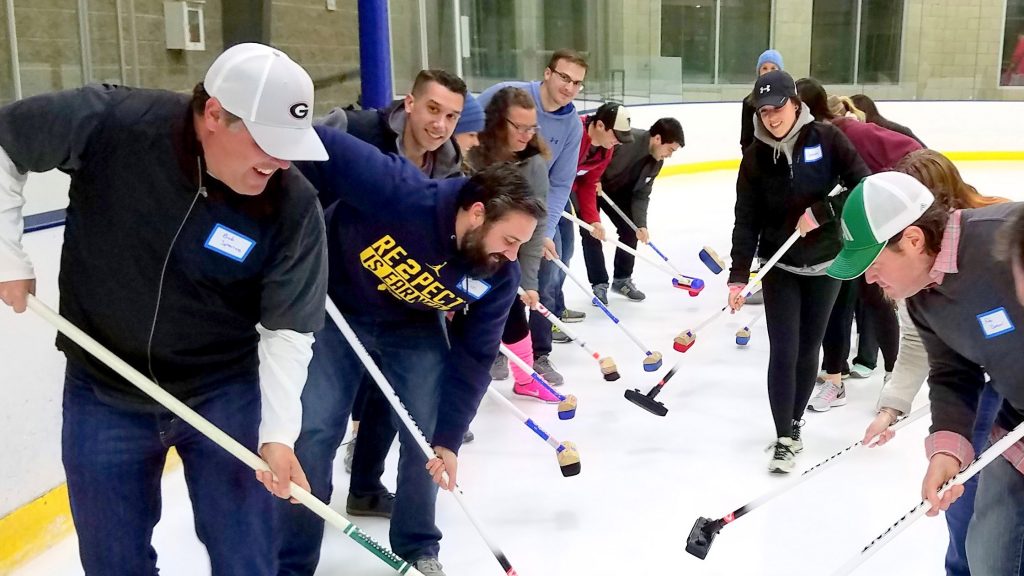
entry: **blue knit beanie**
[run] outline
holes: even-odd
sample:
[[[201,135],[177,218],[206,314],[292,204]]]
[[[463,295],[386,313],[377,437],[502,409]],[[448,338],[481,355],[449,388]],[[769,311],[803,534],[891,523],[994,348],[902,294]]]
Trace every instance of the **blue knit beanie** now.
[[[467,92],[462,113],[455,129],[454,134],[458,134],[472,132],[479,132],[484,129],[485,121],[485,116],[484,111],[473,95]]]
[[[759,72],[762,65],[767,62],[773,62],[780,70],[784,70],[783,59],[781,53],[773,49],[767,49],[759,57],[755,71]]]

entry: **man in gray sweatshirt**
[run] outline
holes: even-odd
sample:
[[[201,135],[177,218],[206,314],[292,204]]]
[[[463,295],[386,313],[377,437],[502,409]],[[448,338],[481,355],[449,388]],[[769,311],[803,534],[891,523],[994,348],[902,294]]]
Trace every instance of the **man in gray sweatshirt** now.
[[[925,445],[930,462],[922,485],[922,496],[931,504],[930,516],[945,510],[964,493],[962,485],[952,488],[940,499],[937,494],[942,485],[974,460],[976,454],[970,440],[986,372],[994,389],[1005,398],[992,432],[993,442],[1021,423],[1024,399],[1024,331],[1016,331],[1016,324],[1024,322],[1024,308],[1016,297],[1011,270],[992,253],[999,229],[1021,212],[1020,202],[949,212],[935,202],[930,190],[911,176],[885,171],[865,179],[848,198],[842,216],[844,248],[829,269],[829,275],[846,280],[866,273],[866,282],[878,284],[889,298],[907,298],[907,308],[928,353],[932,428]],[[1024,540],[1024,459],[1024,443],[1018,442],[983,470],[967,538],[967,554],[972,576],[1019,574],[1019,556]]]

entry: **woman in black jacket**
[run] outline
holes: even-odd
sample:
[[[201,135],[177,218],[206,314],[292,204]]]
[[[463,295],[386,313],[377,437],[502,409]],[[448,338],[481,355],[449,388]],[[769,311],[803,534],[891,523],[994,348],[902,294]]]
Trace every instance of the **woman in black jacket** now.
[[[753,92],[756,96],[755,142],[745,149],[738,176],[733,238],[729,304],[734,311],[743,306],[742,289],[747,282],[754,253],[763,261],[775,253],[798,227],[803,236],[785,254],[763,281],[766,320],[770,343],[768,390],[777,435],[769,470],[785,474],[793,469],[795,454],[802,450],[801,419],[814,386],[822,338],[840,283],[824,274],[841,247],[840,216],[846,193],[828,197],[837,183],[850,190],[870,172],[850,142],[835,126],[814,121],[808,109],[798,98],[793,78],[783,71],[772,71],[758,78]]]

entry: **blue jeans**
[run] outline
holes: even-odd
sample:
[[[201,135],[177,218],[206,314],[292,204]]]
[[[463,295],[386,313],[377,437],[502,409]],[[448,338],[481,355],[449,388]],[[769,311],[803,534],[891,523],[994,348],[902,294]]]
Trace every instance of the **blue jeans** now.
[[[542,304],[556,316],[560,316],[565,309],[563,287],[566,277],[565,273],[546,259],[542,259],[538,277],[540,299]],[[552,353],[552,332],[550,323],[541,314],[530,314],[530,328],[534,354],[535,358]],[[568,266],[574,252],[574,224],[563,218],[559,222],[556,232],[552,240],[559,255],[559,259]]]
[[[1024,574],[1024,476],[1003,457],[999,456],[982,471],[974,506],[975,513],[967,535],[967,554],[973,576],[1016,576]]]
[[[114,407],[99,399],[93,389],[94,379],[70,361],[66,373],[63,403],[62,451],[73,519],[79,539],[80,559],[87,575],[130,574],[134,576],[155,576],[157,555],[151,543],[153,529],[161,515],[160,482],[168,449],[174,445],[183,462],[185,478],[194,509],[196,533],[209,552],[212,575],[272,575],[277,571],[273,551],[272,497],[256,479],[251,469],[165,409],[142,411]],[[260,392],[255,379],[247,382],[229,383],[190,407],[252,451],[257,448],[260,413]]]
[[[976,475],[964,484],[964,493],[948,510],[945,515],[950,536],[945,562],[947,576],[969,576],[979,573],[968,567],[968,553],[967,549],[968,529],[975,511],[975,501],[980,475]],[[990,433],[1001,404],[1001,398],[990,384],[986,384],[979,401],[972,439],[973,449],[979,454],[988,446]]]
[[[328,318],[324,329],[317,333],[307,382],[303,392],[303,428],[294,448],[315,496],[324,501],[330,501],[335,456],[343,439],[355,396],[365,369],[334,323]],[[426,437],[431,439],[437,418],[440,382],[449,349],[440,314],[425,316],[423,320],[384,324],[371,318],[350,315],[346,318]],[[397,486],[390,528],[391,549],[409,562],[438,555],[441,533],[435,524],[436,485],[425,470],[426,458],[404,426],[399,425],[400,453]],[[318,563],[325,522],[307,509],[282,503],[278,505],[282,536],[279,558],[281,575],[312,575]],[[357,446],[372,438],[362,430],[362,423]],[[370,415],[364,411],[364,423]]]

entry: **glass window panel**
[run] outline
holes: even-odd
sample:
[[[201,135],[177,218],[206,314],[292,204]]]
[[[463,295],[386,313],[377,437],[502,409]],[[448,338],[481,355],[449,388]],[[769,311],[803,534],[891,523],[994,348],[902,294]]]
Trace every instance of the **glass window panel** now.
[[[661,27],[661,57],[681,57],[682,77],[683,83],[697,83],[706,84],[714,82],[715,28],[715,0],[664,0],[661,9],[662,18]]]
[[[463,3],[463,14],[469,16],[470,52],[464,66],[464,72],[472,90],[481,91],[498,81],[518,78],[516,30],[516,2],[492,2],[488,0],[471,0],[468,7]]]
[[[814,0],[812,12],[811,48],[811,76],[826,84],[846,84],[854,82],[854,57],[856,34],[856,16],[857,0]]]
[[[755,69],[758,56],[769,47],[771,18],[771,0],[721,0],[721,18],[719,68],[719,83],[728,84],[743,84],[752,83],[756,75]]]
[[[859,67],[858,82],[866,84],[895,84],[899,82],[903,13],[903,0],[862,0]]]
[[[1001,72],[1000,81],[1000,86],[1024,86],[1024,0],[1007,0],[1004,27],[1004,42],[1002,48]]]
[[[546,50],[553,51],[568,47],[583,53],[588,51],[586,28],[588,12],[588,0],[545,0],[543,4],[543,20],[542,24],[544,36],[543,45]]]

